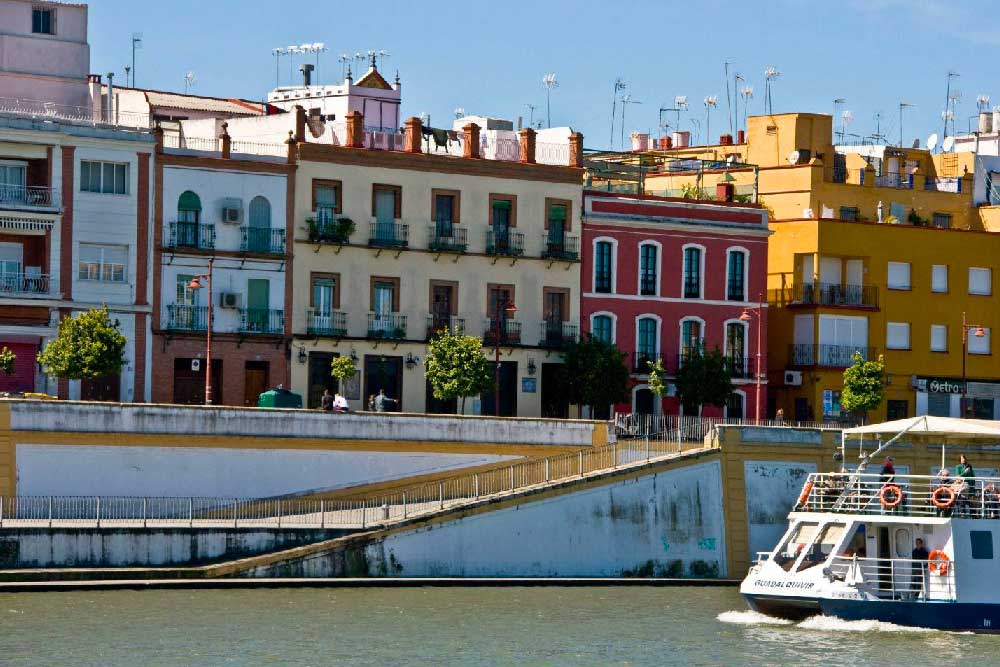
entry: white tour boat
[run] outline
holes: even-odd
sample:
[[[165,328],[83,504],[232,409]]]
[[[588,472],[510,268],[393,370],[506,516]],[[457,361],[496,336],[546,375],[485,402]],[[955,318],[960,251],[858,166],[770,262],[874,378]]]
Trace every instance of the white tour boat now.
[[[908,435],[914,446],[943,447],[947,442],[957,457],[962,445],[1000,445],[1000,422],[925,416],[844,430],[841,457],[849,440],[892,438],[862,457],[856,472],[810,474],[789,517],[789,527],[773,551],[761,553],[740,588],[750,608],[771,616],[794,619],[820,614],[851,620],[873,620],[938,629],[1000,632],[1000,547],[1000,478],[978,477],[972,480],[940,475],[894,475],[889,478],[867,468],[867,463]],[[917,538],[922,540],[929,557],[925,559],[912,557]]]

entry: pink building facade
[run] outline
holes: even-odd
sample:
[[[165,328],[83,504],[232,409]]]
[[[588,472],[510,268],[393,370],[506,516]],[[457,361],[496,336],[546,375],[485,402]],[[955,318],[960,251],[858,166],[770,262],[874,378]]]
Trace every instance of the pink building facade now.
[[[671,378],[687,356],[698,351],[719,349],[727,358],[737,391],[728,406],[702,406],[702,416],[741,418],[763,417],[766,411],[766,367],[767,304],[762,302],[766,289],[768,227],[766,210],[756,205],[615,194],[590,191],[584,192],[581,330],[616,344],[626,355],[632,375],[629,403],[614,406],[615,411],[654,414],[679,414],[680,406],[672,383],[661,401],[648,388],[648,361],[660,360]],[[757,378],[758,348],[761,376]]]

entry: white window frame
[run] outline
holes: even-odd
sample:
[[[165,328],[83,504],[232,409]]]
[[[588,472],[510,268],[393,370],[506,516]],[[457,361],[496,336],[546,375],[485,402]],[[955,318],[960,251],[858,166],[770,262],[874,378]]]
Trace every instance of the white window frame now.
[[[663,248],[660,242],[652,240],[642,240],[638,245],[636,295],[643,296],[653,296],[658,297],[661,295],[662,271],[662,266]],[[656,256],[655,275],[655,289],[653,295],[643,295],[641,290],[642,282],[642,248],[647,245],[655,246],[657,250]]]
[[[910,262],[905,262],[889,261],[887,265],[887,276],[886,283],[887,289],[892,290],[908,291],[912,289],[912,266]],[[906,267],[907,275],[907,281],[905,286],[901,285],[893,285],[890,278],[893,266]]]
[[[707,250],[704,245],[692,243],[688,243],[683,245],[681,249],[680,276],[680,298],[690,301],[705,300],[705,270]],[[699,285],[699,296],[695,299],[689,299],[685,297],[684,289],[685,285],[685,261],[686,249],[695,248],[700,250]]]
[[[683,352],[684,346],[683,330],[685,322],[694,321],[700,323],[700,335],[699,339],[700,349],[705,350],[706,321],[700,317],[691,315],[681,318],[678,322],[678,346],[677,351],[679,360]]]
[[[887,322],[886,327],[886,348],[889,350],[894,350],[907,351],[912,349],[911,332],[911,327],[910,323],[902,322]],[[893,344],[890,332],[895,329],[899,331],[901,327],[905,327],[906,337],[906,341],[905,345]]]
[[[611,343],[616,345],[617,339],[617,315],[609,311],[597,311],[590,314],[590,332],[593,336],[594,328],[594,319],[599,316],[605,316],[610,318],[611,322]]]
[[[992,269],[988,267],[969,267],[968,272],[968,294],[973,295],[988,296],[992,295]],[[987,291],[973,291],[972,286],[972,277],[974,271],[979,272],[985,271],[989,277],[989,286]]]
[[[743,340],[744,348],[742,353],[744,358],[748,358],[748,351],[750,347],[749,333],[750,333],[749,323],[743,321],[738,318],[732,318],[724,321],[722,325],[722,339],[723,343],[721,347],[724,357],[728,349],[728,329],[730,324],[737,324],[742,326],[744,330]]]
[[[931,289],[932,293],[946,293],[950,290],[948,288],[949,278],[949,265],[932,265],[931,278]],[[944,281],[943,288],[935,288],[935,272],[939,269],[943,269],[944,277]]]
[[[948,329],[947,325],[931,324],[930,327],[930,343],[929,348],[931,352],[948,352]],[[943,331],[943,346],[935,347],[935,331]]]
[[[129,280],[129,246],[122,244],[79,243],[78,250],[76,272],[77,279],[81,281],[121,284],[126,284]],[[122,280],[108,280],[103,277],[106,266],[111,266],[119,264],[105,261],[105,253],[107,249],[123,250],[123,258],[121,263],[122,271]],[[99,250],[100,258],[97,264],[97,278],[81,276],[81,269],[84,262],[83,253],[85,248]]]
[[[968,339],[967,352],[971,355],[991,355],[991,328],[983,327],[985,335],[984,337],[976,337],[974,334],[974,329],[969,331],[967,341]],[[973,345],[981,342],[985,345],[985,349],[973,349]]]
[[[615,237],[602,236],[593,239],[592,244],[591,283],[591,292],[597,294],[607,294],[605,293],[598,293],[596,289],[596,260],[597,256],[596,249],[597,244],[601,242],[606,242],[610,243],[612,248],[611,257],[611,290],[609,294],[617,294],[618,241]]]
[[[81,158],[79,166],[79,192],[89,194],[98,195],[129,196],[131,193],[131,163],[127,161],[122,162],[109,160],[87,159]],[[119,165],[124,167],[124,192],[116,192],[118,191],[106,192],[103,191],[103,180],[105,165],[113,165],[116,169]],[[98,190],[87,189],[83,176],[83,167],[84,163],[90,164],[92,169],[94,165],[99,165],[99,171],[101,175],[101,188]]]
[[[643,313],[636,316],[634,322],[634,358],[637,358],[639,353],[639,321],[643,319],[653,319],[656,323],[655,344],[654,357],[662,359],[662,318],[658,315],[651,313]]]
[[[726,249],[725,281],[724,288],[724,300],[736,303],[742,303],[749,302],[749,294],[750,290],[749,283],[750,253],[749,249],[741,246],[733,246]],[[740,253],[744,255],[743,279],[744,295],[743,301],[729,300],[728,284],[730,255],[735,253]]]

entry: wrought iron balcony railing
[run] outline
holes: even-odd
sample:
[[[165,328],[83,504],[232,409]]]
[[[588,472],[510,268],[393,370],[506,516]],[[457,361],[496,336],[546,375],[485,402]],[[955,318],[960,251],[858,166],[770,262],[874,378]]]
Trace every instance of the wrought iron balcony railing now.
[[[486,254],[501,256],[518,257],[524,255],[524,237],[523,233],[514,231],[509,229],[505,230],[495,230],[491,227],[486,229]]]
[[[307,335],[343,337],[347,335],[347,313],[340,311],[322,311],[314,309],[310,309],[307,314]]]
[[[494,345],[498,343],[502,345],[516,345],[521,343],[521,323],[513,319],[506,319],[501,322],[497,322],[494,318],[484,320],[483,330],[484,332],[483,336],[484,344],[489,345]]]
[[[862,346],[823,344],[792,344],[789,349],[789,355],[790,365],[801,367],[815,366],[822,367],[845,368],[852,365],[855,352],[859,352],[866,361],[875,358],[875,348]]]
[[[59,208],[59,191],[45,186],[31,186],[0,183],[0,208],[35,209],[46,209]]]
[[[441,331],[448,331],[461,334],[465,333],[465,319],[453,315],[432,313],[427,315],[427,338],[428,340]]]
[[[242,308],[240,312],[240,319],[239,332],[251,334],[281,334],[284,330],[284,311],[280,309],[252,308]]]
[[[382,313],[370,312],[368,315],[368,337],[376,339],[401,340],[406,339],[407,335],[407,316],[399,313]]]
[[[545,320],[541,324],[540,346],[550,348],[558,349],[577,341],[578,335],[578,325],[568,322]]]
[[[408,235],[409,227],[406,223],[371,221],[369,227],[369,236],[368,245],[372,247],[389,248],[406,248],[409,242]]]
[[[163,326],[165,330],[180,331],[207,331],[207,322],[208,308],[204,306],[177,304],[167,305],[167,311]]]
[[[569,260],[575,260],[579,258],[579,237],[562,234],[544,233],[542,238],[543,246],[541,257],[545,258]]]
[[[439,226],[435,224],[431,224],[428,228],[428,247],[431,251],[464,253],[467,248],[467,229],[453,225],[448,227]]]
[[[168,236],[165,246],[169,248],[200,249],[214,249],[216,236],[214,224],[205,224],[193,222],[184,222],[178,221],[169,223]]]
[[[0,295],[45,295],[49,293],[49,275],[43,274],[4,273],[0,275]]]
[[[277,255],[285,255],[285,229],[243,226],[241,230],[241,251],[253,253]]]

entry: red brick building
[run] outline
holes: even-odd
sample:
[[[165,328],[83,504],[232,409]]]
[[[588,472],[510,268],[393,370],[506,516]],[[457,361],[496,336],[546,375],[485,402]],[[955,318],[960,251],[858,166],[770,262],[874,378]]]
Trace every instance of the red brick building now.
[[[686,356],[696,351],[720,349],[729,361],[737,394],[726,407],[703,406],[703,416],[753,417],[758,404],[761,418],[766,410],[766,344],[760,345],[760,401],[757,396],[758,311],[761,336],[767,341],[766,303],[758,310],[766,289],[768,227],[766,210],[757,205],[717,201],[704,201],[586,191],[584,195],[581,329],[613,343],[626,353],[632,374],[631,403],[614,407],[619,411],[659,414],[679,414],[679,404],[672,387],[661,403],[647,387],[648,361],[660,359],[672,378]]]

